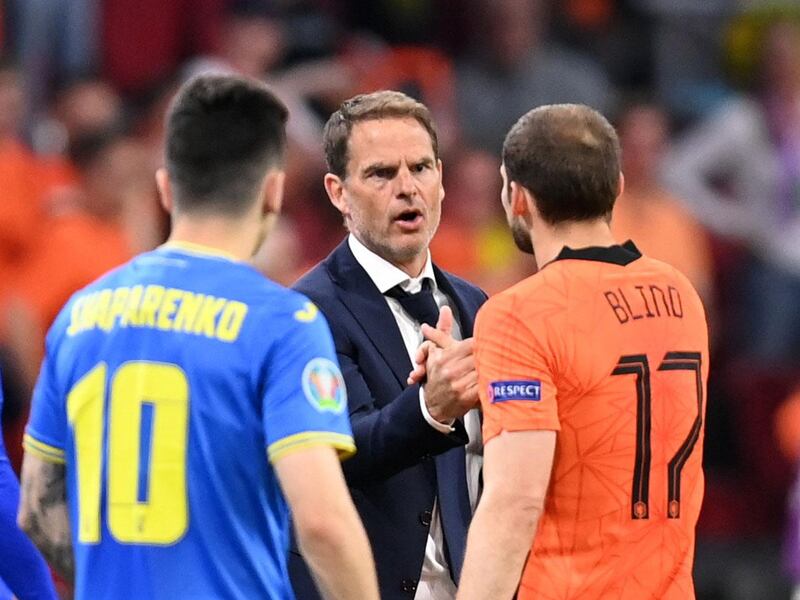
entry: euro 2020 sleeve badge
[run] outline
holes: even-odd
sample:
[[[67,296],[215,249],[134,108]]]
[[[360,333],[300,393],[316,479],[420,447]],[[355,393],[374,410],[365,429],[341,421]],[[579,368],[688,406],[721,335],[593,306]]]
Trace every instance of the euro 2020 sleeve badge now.
[[[326,358],[314,358],[307,363],[302,374],[302,385],[305,396],[312,406],[319,412],[330,412],[336,414],[340,414],[344,411],[347,404],[346,387],[340,370],[336,363]]]

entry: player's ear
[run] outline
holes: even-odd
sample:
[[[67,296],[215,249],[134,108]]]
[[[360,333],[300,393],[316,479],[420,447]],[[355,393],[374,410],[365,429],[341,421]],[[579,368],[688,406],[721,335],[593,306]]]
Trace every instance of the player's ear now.
[[[173,211],[174,205],[171,186],[166,168],[162,167],[156,170],[156,181],[159,194],[160,203],[166,212],[171,215]]]
[[[262,209],[263,214],[279,214],[281,209],[284,191],[285,171],[272,168],[265,177],[263,186]]]
[[[513,216],[525,216],[531,212],[529,202],[532,202],[532,198],[529,191],[525,187],[514,181],[510,181],[510,205]]]
[[[340,177],[332,173],[326,173],[324,180],[324,186],[329,198],[331,202],[344,217],[349,216],[349,208],[345,196],[344,183]]]
[[[617,194],[616,198],[618,198],[623,194],[625,187],[625,180],[624,175],[620,170],[619,176],[619,180]]]

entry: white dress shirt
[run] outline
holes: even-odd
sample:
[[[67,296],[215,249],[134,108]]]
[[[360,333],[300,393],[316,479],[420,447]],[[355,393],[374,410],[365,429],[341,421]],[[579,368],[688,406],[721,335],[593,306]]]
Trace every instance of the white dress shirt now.
[[[413,278],[367,248],[351,234],[348,239],[349,246],[355,258],[382,294],[398,285],[405,291],[412,294],[420,291],[424,279],[430,279],[435,301],[440,308],[446,305],[453,308],[451,301],[437,286],[429,252],[424,268],[419,276]],[[452,580],[444,554],[444,543],[438,507],[434,504],[426,549],[415,600],[454,600],[456,593],[456,587]],[[466,447],[466,466],[469,497],[473,512],[477,501],[479,473],[482,465],[482,446],[479,415],[476,408],[464,415],[464,424],[469,436],[469,442]],[[397,324],[412,364],[417,349],[423,340],[419,323],[405,312],[398,300],[384,295]],[[420,406],[423,417],[434,428],[446,434],[453,430],[451,424],[440,423],[431,416],[425,403],[424,390],[420,387]],[[454,319],[452,335],[457,340],[462,339],[459,323]]]

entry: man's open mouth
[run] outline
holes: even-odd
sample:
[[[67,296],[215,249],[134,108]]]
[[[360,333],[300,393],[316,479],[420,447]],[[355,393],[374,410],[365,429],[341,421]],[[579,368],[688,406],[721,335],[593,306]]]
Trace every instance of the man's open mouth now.
[[[409,224],[407,225],[417,224],[422,218],[422,212],[417,209],[407,209],[398,214],[395,220],[403,224]]]

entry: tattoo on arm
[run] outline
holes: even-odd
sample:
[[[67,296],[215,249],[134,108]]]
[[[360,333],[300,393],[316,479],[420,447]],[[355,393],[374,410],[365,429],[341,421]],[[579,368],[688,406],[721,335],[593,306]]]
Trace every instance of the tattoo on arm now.
[[[67,504],[66,503],[65,465],[49,463],[26,454],[22,475],[22,496],[20,512],[20,523],[30,538],[40,550],[48,562],[69,582],[74,582],[74,564]]]

